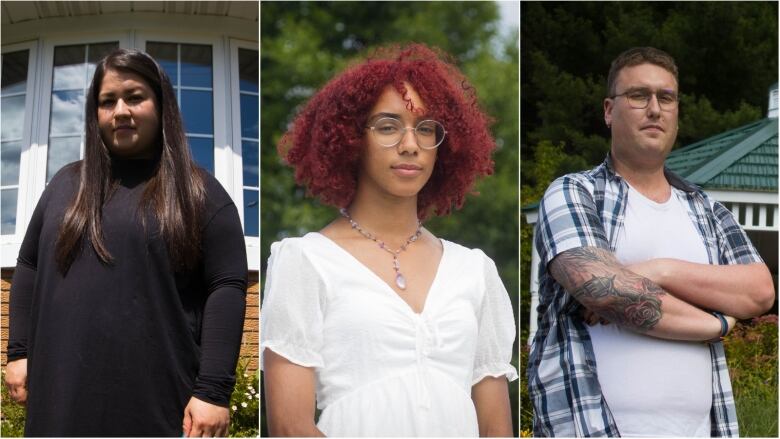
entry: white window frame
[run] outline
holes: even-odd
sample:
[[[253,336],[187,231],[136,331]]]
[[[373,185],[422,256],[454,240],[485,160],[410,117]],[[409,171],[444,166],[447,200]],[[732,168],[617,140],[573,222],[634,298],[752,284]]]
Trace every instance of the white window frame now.
[[[232,182],[234,198],[243,226],[246,220],[244,216],[244,205],[243,194],[244,190],[243,179],[243,165],[241,131],[239,74],[238,63],[238,52],[239,48],[254,50],[259,52],[259,45],[253,42],[235,39],[230,39],[230,57],[229,61],[231,82],[230,91],[232,99],[231,113],[236,116],[232,118],[232,150],[225,149],[222,153],[228,155],[223,160],[231,164],[233,180]],[[249,269],[259,271],[260,263],[260,238],[244,235],[247,253]],[[258,91],[258,107],[260,101]],[[258,220],[260,207],[258,205]],[[258,201],[259,199],[259,186],[258,188]],[[258,231],[260,230],[258,223]]]
[[[39,52],[39,40],[2,46],[2,54],[20,51],[28,50],[28,67],[25,94],[24,125],[22,131],[22,144],[20,157],[17,196],[15,234],[0,235],[1,262],[3,267],[16,266],[16,260],[29,219],[37,200],[31,187],[27,183],[35,168],[35,151],[38,147],[32,143],[32,135],[37,116],[34,112],[36,108],[35,103],[36,98],[35,91],[40,78],[38,74]]]

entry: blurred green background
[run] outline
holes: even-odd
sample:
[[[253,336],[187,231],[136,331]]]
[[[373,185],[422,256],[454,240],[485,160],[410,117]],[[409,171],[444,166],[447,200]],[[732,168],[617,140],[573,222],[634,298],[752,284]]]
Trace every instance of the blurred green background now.
[[[606,95],[606,78],[611,61],[622,51],[635,46],[653,46],[669,52],[678,63],[681,98],[678,138],[675,147],[680,147],[765,117],[767,113],[769,87],[778,82],[778,2],[521,2],[521,207],[537,203],[552,180],[566,173],[589,169],[603,161],[609,148],[609,133],[603,119],[602,101]],[[735,344],[727,346],[730,365],[748,365],[737,376],[732,372],[742,435],[777,437],[777,345],[769,342],[760,354],[752,352],[748,356],[762,355],[763,361],[747,361]],[[522,217],[521,225],[521,333],[524,362],[527,356],[530,301],[529,280],[533,228]],[[531,409],[527,396],[523,370],[521,422],[524,435],[531,429]],[[765,333],[765,325],[774,325],[775,339],[778,325],[774,322],[746,323],[755,334]]]
[[[275,147],[301,106],[322,86],[356,57],[368,53],[372,48],[390,43],[420,42],[443,49],[455,57],[460,68],[475,87],[480,105],[495,121],[491,130],[497,142],[495,174],[479,182],[476,189],[481,195],[468,197],[463,209],[447,217],[431,219],[424,225],[438,236],[471,247],[479,247],[495,261],[511,298],[516,316],[518,309],[518,146],[518,39],[516,18],[502,21],[501,6],[494,2],[261,2],[261,256],[264,274],[271,243],[288,236],[298,236],[318,230],[335,218],[337,211],[305,196],[305,190],[295,185],[292,170],[281,162]],[[515,436],[518,431],[518,380],[510,384]],[[512,364],[519,366],[516,348]],[[267,435],[264,415],[261,435]]]

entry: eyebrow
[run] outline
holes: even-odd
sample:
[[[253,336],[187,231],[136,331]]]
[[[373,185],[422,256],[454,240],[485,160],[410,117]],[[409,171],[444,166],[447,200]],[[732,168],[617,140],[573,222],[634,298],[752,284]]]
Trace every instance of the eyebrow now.
[[[637,87],[631,87],[627,89],[624,93],[628,93],[632,92],[641,91],[653,92],[653,90],[649,87],[645,87],[639,86]],[[656,93],[660,92],[664,92],[672,94],[676,94],[677,93],[673,90],[675,89],[666,88],[662,88],[654,91]]]
[[[129,95],[136,93],[143,93],[143,89],[139,87],[135,87],[130,89],[122,91],[122,94],[126,96]],[[116,95],[117,94],[113,91],[109,91],[107,92],[103,92],[99,94],[98,98],[112,97]]]
[[[403,119],[400,114],[384,112],[380,112],[373,115],[369,117],[368,121],[373,121],[377,120],[381,118],[391,118],[399,120]],[[430,118],[423,115],[415,117],[414,122],[419,122]]]

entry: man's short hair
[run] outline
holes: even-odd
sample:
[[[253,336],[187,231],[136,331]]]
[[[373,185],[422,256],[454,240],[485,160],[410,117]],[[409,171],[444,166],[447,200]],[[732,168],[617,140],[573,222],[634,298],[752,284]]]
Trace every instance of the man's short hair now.
[[[616,92],[614,89],[618,74],[624,68],[644,64],[651,64],[656,65],[665,69],[674,75],[675,79],[679,85],[678,74],[678,69],[673,57],[661,50],[651,47],[634,47],[625,51],[620,54],[612,61],[607,80],[607,91],[609,96],[613,96]]]

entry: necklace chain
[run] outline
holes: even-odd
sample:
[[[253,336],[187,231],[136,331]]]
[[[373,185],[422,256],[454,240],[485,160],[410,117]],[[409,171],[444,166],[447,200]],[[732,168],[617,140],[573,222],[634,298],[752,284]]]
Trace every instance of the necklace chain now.
[[[385,242],[379,239],[373,234],[363,229],[350,215],[345,207],[340,210],[341,215],[345,217],[353,228],[366,238],[371,240],[378,244],[379,248],[390,253],[393,257],[393,268],[396,274],[395,279],[395,283],[401,290],[405,290],[407,285],[405,276],[400,272],[400,264],[398,257],[401,252],[406,250],[410,244],[418,240],[421,235],[422,224],[418,218],[416,231],[406,241],[399,249],[395,250],[391,249]]]

